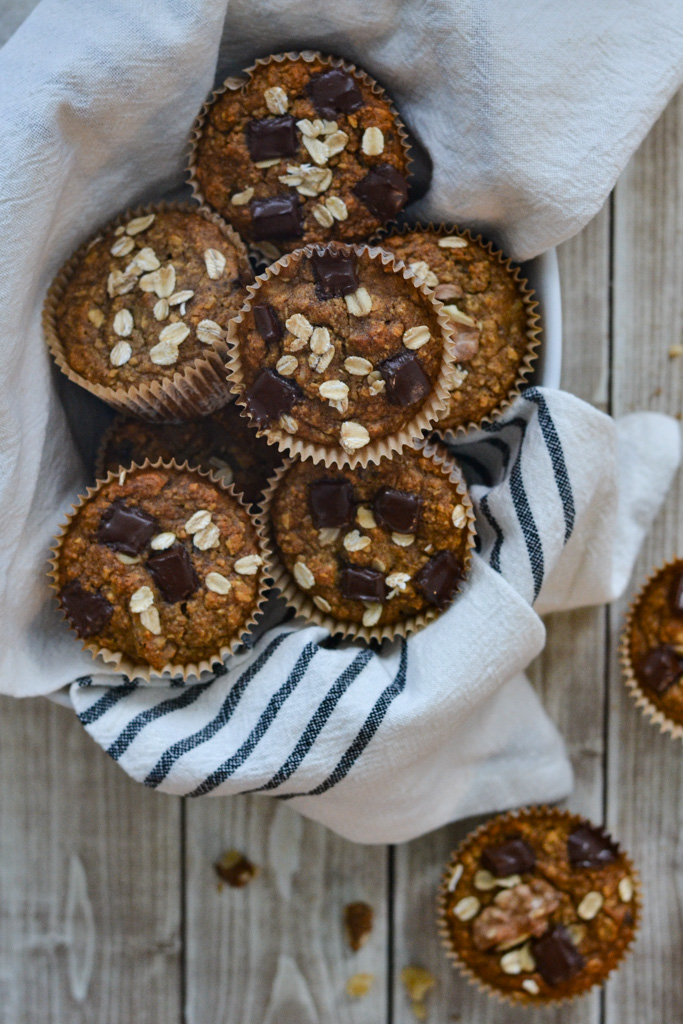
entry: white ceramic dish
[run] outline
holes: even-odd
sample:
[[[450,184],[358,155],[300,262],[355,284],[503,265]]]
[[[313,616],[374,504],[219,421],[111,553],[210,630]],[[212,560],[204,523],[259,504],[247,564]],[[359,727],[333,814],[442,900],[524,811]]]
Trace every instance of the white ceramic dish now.
[[[561,294],[559,272],[556,250],[554,248],[521,265],[522,272],[535,292],[539,302],[539,310],[541,317],[541,343],[531,382],[537,385],[552,388],[559,388],[561,375],[562,353],[562,323]]]

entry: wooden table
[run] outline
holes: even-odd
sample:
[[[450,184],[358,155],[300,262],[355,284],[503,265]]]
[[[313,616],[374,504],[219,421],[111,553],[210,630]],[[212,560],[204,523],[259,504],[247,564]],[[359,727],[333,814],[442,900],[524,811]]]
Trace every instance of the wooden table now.
[[[454,975],[440,953],[433,922],[434,893],[443,862],[473,822],[450,826],[410,843],[391,848],[354,846],[268,798],[182,800],[153,793],[134,783],[90,740],[72,713],[41,700],[0,699],[0,1024],[407,1024],[415,1019],[398,977],[402,966],[419,963],[439,979],[428,1003],[433,1024],[553,1021],[568,1024],[675,1024],[683,1019],[683,778],[680,743],[673,743],[638,715],[621,684],[615,651],[626,598],[613,606],[548,617],[548,645],[531,672],[547,709],[565,736],[577,776],[569,807],[605,823],[625,844],[640,868],[645,888],[645,918],[633,956],[603,991],[567,1008],[538,1014],[501,1008]],[[669,348],[683,341],[683,95],[678,95],[629,165],[603,211],[582,233],[560,248],[565,334],[563,386],[615,416],[647,408],[680,415],[683,392],[683,359],[670,359]],[[638,561],[632,587],[656,564],[683,547],[683,491],[679,477]],[[218,890],[211,862],[228,846],[244,850],[263,870],[258,880],[245,890]],[[375,907],[376,924],[369,944],[355,956],[346,949],[340,924],[341,908],[352,899],[364,899]],[[374,973],[371,994],[354,1002],[345,995],[345,980],[358,970]],[[13,2],[10,13],[33,6]]]

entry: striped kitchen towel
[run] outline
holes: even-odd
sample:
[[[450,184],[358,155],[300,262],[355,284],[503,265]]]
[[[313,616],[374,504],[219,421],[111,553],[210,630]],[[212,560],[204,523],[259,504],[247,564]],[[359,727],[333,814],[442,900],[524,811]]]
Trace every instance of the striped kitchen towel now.
[[[70,686],[69,698],[88,733],[136,780],[159,791],[192,796],[258,793],[289,801],[304,814],[359,842],[404,841],[454,819],[528,803],[563,798],[571,788],[571,772],[561,739],[523,673],[545,642],[540,612],[610,601],[623,590],[644,534],[661,504],[679,459],[679,431],[673,419],[643,412],[615,421],[566,393],[531,387],[492,427],[451,447],[469,479],[477,514],[478,547],[470,577],[450,610],[410,640],[385,644],[379,652],[352,643],[332,641],[322,628],[289,621],[270,628],[247,650],[228,661],[221,671],[193,685],[175,681],[151,685],[103,673],[84,676]]]

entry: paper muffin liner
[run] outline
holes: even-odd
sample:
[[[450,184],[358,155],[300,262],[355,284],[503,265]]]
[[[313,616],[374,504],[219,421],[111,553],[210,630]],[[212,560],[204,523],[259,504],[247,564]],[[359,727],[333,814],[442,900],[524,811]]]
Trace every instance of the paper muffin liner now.
[[[94,485],[88,488],[85,494],[79,496],[54,539],[49,564],[50,586],[57,598],[62,617],[81,644],[83,649],[89,651],[94,659],[98,657],[117,672],[148,682],[153,678],[168,676],[185,681],[191,678],[199,678],[202,673],[212,671],[213,667],[223,663],[226,657],[236,651],[258,621],[266,601],[272,575],[272,557],[265,529],[232,484],[226,485],[214,474],[189,466],[187,462],[179,464],[174,460],[166,461],[160,459],[155,462],[132,463],[130,467],[97,479]],[[134,662],[121,651],[113,651],[78,635],[71,625],[59,602],[60,579],[59,566],[62,546],[74,519],[85,505],[99,492],[102,487],[115,479],[146,471],[152,469],[168,470],[191,474],[208,479],[221,490],[231,496],[246,512],[255,530],[260,554],[264,562],[253,610],[238,634],[226,644],[221,645],[215,653],[196,663],[168,663],[158,671],[147,664]]]
[[[57,308],[75,271],[86,252],[105,233],[136,217],[172,210],[195,213],[217,226],[239,254],[241,276],[245,283],[254,279],[244,243],[234,229],[215,212],[192,202],[173,203],[163,202],[127,210],[101,228],[70,257],[53,280],[44,302],[42,320],[44,335],[50,351],[60,370],[72,381],[115,408],[150,421],[182,420],[210,414],[230,398],[225,382],[224,360],[227,349],[225,340],[207,350],[207,354],[170,376],[128,387],[108,387],[92,382],[72,369],[57,331],[56,316]]]
[[[448,959],[454,968],[480,991],[504,1004],[517,1007],[549,1006],[571,1003],[605,981],[620,965],[632,949],[639,928],[642,906],[642,889],[639,875],[630,858],[606,829],[581,815],[545,805],[540,805],[514,810],[495,816],[467,835],[452,854],[440,882],[437,899],[436,923],[442,946]],[[453,945],[447,921],[448,885],[454,870],[465,850],[495,822],[513,826],[518,820],[541,814],[547,815],[549,822],[569,822],[575,825],[588,824],[611,842],[625,861],[628,874],[633,884],[633,897],[630,905],[633,913],[632,936],[609,969],[598,979],[584,978],[577,974],[573,980],[577,985],[577,991],[570,995],[556,996],[542,994],[532,995],[524,990],[509,992],[498,988],[483,979],[461,956]]]
[[[250,83],[254,71],[260,66],[266,66],[274,62],[280,64],[302,60],[308,63],[319,61],[329,69],[341,69],[356,79],[365,86],[377,97],[384,100],[389,106],[406,161],[405,177],[409,186],[412,177],[411,166],[413,160],[409,135],[399,113],[383,87],[365,71],[345,59],[328,55],[312,50],[283,52],[258,59],[238,76],[230,76],[210,94],[197,115],[190,134],[187,174],[193,197],[203,204],[210,205],[204,196],[196,174],[197,147],[201,138],[205,121],[215,101],[227,91],[240,92]],[[248,243],[268,258],[278,259],[281,254],[276,244],[265,242]],[[295,248],[305,244],[302,238]]]
[[[380,230],[371,240],[369,244],[381,247],[383,239],[408,234],[416,231],[431,232],[440,236],[454,235],[474,244],[478,244],[510,274],[522,299],[526,312],[528,346],[519,367],[515,382],[502,401],[492,410],[480,419],[470,421],[452,428],[436,424],[434,429],[447,443],[456,443],[464,435],[476,431],[498,419],[520,395],[532,372],[541,342],[542,328],[537,299],[526,278],[522,276],[521,268],[492,243],[481,236],[472,234],[468,229],[461,229],[455,225],[439,224],[428,222]],[[396,256],[397,263],[403,266],[403,261]],[[463,362],[463,368],[467,370],[467,363]]]
[[[390,254],[377,247],[331,243],[335,251],[380,260],[384,266],[390,265],[424,297],[433,308],[442,332],[443,352],[439,376],[433,386],[431,395],[419,411],[402,429],[391,435],[372,441],[363,448],[350,454],[340,446],[327,446],[315,444],[288,433],[277,423],[256,431],[259,436],[265,436],[269,444],[277,444],[280,451],[332,467],[363,467],[394,455],[409,447],[427,431],[433,428],[440,414],[447,408],[450,392],[457,386],[459,366],[454,359],[454,340],[449,329],[450,322],[443,310],[443,303],[435,299],[429,289],[403,264],[394,260]],[[256,278],[254,284],[247,287],[248,298],[239,312],[229,323],[227,341],[228,347],[227,372],[237,404],[243,409],[242,415],[249,419],[243,394],[245,387],[240,355],[238,330],[264,283],[291,264],[299,262],[316,251],[327,247],[312,244],[281,257]]]
[[[259,520],[265,531],[273,569],[273,586],[278,590],[288,606],[309,623],[320,625],[334,635],[341,635],[348,639],[380,642],[410,635],[417,632],[448,610],[433,607],[396,623],[366,627],[361,624],[338,619],[329,613],[325,613],[314,604],[313,598],[298,586],[286,566],[279,551],[271,518],[271,507],[282,480],[298,460],[290,459],[275,471],[264,493]],[[456,462],[444,447],[437,443],[420,440],[412,447],[434,462],[454,486],[460,502],[465,507],[468,534],[463,577],[456,590],[457,595],[469,572],[476,533],[474,511],[463,474]]]
[[[641,712],[652,724],[658,725],[661,733],[670,735],[672,739],[683,739],[683,725],[668,717],[650,698],[640,686],[632,662],[630,652],[630,640],[634,614],[648,586],[658,574],[681,560],[677,558],[673,558],[653,569],[634,597],[627,612],[618,650],[624,681],[630,695]]]

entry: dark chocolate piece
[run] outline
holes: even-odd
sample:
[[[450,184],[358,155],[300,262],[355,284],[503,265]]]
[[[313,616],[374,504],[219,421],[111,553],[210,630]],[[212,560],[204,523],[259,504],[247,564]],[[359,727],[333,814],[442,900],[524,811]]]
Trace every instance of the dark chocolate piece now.
[[[196,591],[199,585],[199,579],[193,565],[191,557],[186,547],[182,544],[176,542],[169,548],[155,552],[146,562],[146,566],[165,601],[172,604],[187,599]]]
[[[404,351],[379,363],[377,367],[386,382],[386,398],[393,404],[405,407],[415,403],[428,395],[431,389],[430,381],[425,374],[417,357],[409,349]]]
[[[316,281],[316,290],[319,298],[324,299],[351,294],[359,288],[359,281],[356,274],[355,259],[331,248],[322,252],[316,251],[310,256]]]
[[[427,601],[441,609],[445,608],[452,600],[457,589],[457,585],[463,577],[463,567],[458,558],[451,551],[441,551],[432,557],[419,571],[414,577],[414,582],[424,595]]]
[[[639,662],[637,675],[640,682],[649,689],[656,693],[663,693],[680,678],[683,673],[683,659],[679,656],[671,645],[663,644],[648,651]]]
[[[417,533],[422,499],[417,495],[407,492],[385,487],[378,492],[374,502],[374,508],[378,521],[392,531],[408,534]]]
[[[354,515],[354,501],[352,484],[345,478],[338,479],[321,479],[313,482],[309,487],[309,505],[313,524],[317,529],[342,527],[352,522]]]
[[[256,329],[267,344],[276,343],[280,341],[283,335],[283,330],[282,325],[275,311],[271,305],[267,303],[263,303],[252,306],[252,310]]]
[[[140,508],[127,505],[123,499],[117,498],[102,515],[98,529],[97,540],[117,551],[133,556],[140,554],[156,531],[157,523],[155,518]]]
[[[671,610],[674,615],[683,615],[683,573],[681,573],[673,582],[670,594],[670,604]]]
[[[61,605],[69,621],[80,637],[86,638],[99,633],[110,619],[114,609],[110,602],[98,592],[85,591],[78,579],[74,579],[64,586],[59,595]]]
[[[288,115],[249,121],[246,127],[246,141],[252,161],[257,162],[278,158],[291,157],[297,154],[298,142],[294,118]]]
[[[250,204],[252,219],[252,232],[254,240],[273,240],[295,238],[301,237],[303,233],[303,220],[301,208],[298,196],[279,195],[268,198],[252,200]]]
[[[613,841],[600,830],[589,825],[579,825],[567,838],[567,850],[570,863],[573,867],[586,868],[598,868],[617,860],[617,850]]]
[[[331,120],[335,119],[334,115],[339,112],[348,114],[362,106],[363,100],[361,92],[352,76],[340,69],[331,70],[312,76],[307,87],[307,91],[319,115],[324,118]]]
[[[482,866],[497,878],[506,878],[512,875],[533,870],[536,862],[535,852],[529,844],[522,839],[516,838],[496,847],[488,847],[484,849],[481,859]]]
[[[353,192],[369,210],[384,222],[391,220],[397,215],[407,202],[408,194],[407,180],[396,168],[389,164],[381,164],[372,168],[365,177],[354,186]]]
[[[247,411],[255,425],[261,427],[284,413],[288,413],[301,396],[301,391],[296,383],[283,377],[273,370],[264,369],[245,393]]]
[[[557,924],[537,941],[533,947],[533,955],[536,962],[536,969],[546,983],[551,986],[556,986],[571,979],[575,975],[585,967],[585,960],[571,940],[569,933],[563,925]]]
[[[341,569],[340,580],[340,586],[342,594],[346,599],[377,602],[385,602],[386,598],[385,576],[380,572],[370,568],[351,566]]]

